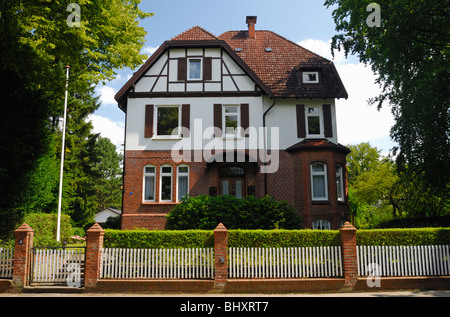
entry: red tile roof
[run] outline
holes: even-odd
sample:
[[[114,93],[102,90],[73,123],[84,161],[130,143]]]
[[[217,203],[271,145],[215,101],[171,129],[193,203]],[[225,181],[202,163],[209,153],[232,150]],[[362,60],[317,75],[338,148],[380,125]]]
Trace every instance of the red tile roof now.
[[[233,50],[240,48],[236,52],[243,60],[272,91],[275,96],[288,97],[300,97],[343,98],[348,98],[347,93],[332,62],[298,45],[271,31],[256,31],[256,39],[249,39],[247,31],[230,31],[222,34],[218,38],[225,41]],[[301,69],[313,69],[320,70],[320,83],[316,84],[301,84],[299,78]]]
[[[218,38],[209,32],[202,28],[198,26],[195,26],[180,34],[172,38],[170,41],[193,41],[212,40],[218,40]]]

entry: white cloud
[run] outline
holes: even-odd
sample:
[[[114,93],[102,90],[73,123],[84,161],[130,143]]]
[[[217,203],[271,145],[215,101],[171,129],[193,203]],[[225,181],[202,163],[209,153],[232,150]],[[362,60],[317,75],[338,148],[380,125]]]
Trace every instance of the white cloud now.
[[[148,54],[146,55],[150,56],[160,47],[145,46],[143,49],[142,47],[141,54]]]
[[[306,39],[308,40],[301,41],[297,43],[299,45],[325,58],[332,61],[337,65],[342,63],[346,60],[345,55],[343,51],[333,50],[334,54],[333,58],[331,51],[331,40],[328,42],[312,39]]]
[[[114,97],[116,93],[116,90],[113,88],[109,86],[102,86],[98,88],[97,89],[97,93],[100,97],[100,100],[103,106],[112,105],[117,106],[117,103]]]
[[[102,137],[109,138],[113,144],[117,147],[118,150],[123,150],[124,136],[124,124],[121,122],[115,122],[106,117],[99,116],[92,113],[87,120],[92,122],[93,128],[94,133],[100,133]]]

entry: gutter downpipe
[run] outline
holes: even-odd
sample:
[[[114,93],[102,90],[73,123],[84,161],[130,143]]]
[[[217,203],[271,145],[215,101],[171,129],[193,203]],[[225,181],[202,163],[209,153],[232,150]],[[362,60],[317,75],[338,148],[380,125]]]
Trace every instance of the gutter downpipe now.
[[[263,132],[264,140],[264,165],[267,165],[266,158],[267,149],[266,148],[266,116],[269,111],[275,106],[276,102],[276,98],[274,96],[273,99],[273,104],[264,112],[263,117],[263,126],[264,134]],[[264,173],[264,196],[268,195],[267,194],[267,173]]]

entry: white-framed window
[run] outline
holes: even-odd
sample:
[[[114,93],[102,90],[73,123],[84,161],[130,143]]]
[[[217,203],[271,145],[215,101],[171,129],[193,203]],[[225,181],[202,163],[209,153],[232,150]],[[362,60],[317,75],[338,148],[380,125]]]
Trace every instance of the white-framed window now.
[[[202,78],[202,67],[203,67],[201,58],[188,58],[187,61],[187,79],[190,80],[201,80]]]
[[[155,202],[155,191],[156,171],[156,167],[152,165],[146,165],[148,166],[144,166],[143,189],[143,201],[146,202]]]
[[[236,137],[240,136],[240,131],[239,127],[241,126],[240,110],[240,106],[238,105],[224,105],[223,108],[223,127],[222,131],[225,131],[224,136],[227,137]]]
[[[331,226],[330,225],[330,221],[322,219],[318,220],[313,221],[312,225],[312,229],[323,230],[330,230]]]
[[[342,202],[345,200],[344,189],[343,171],[343,167],[338,165],[336,168],[336,184],[337,196],[337,200]]]
[[[189,194],[189,166],[187,165],[179,165],[177,168],[177,201],[182,201],[180,200],[188,194]]]
[[[160,201],[163,202],[171,202],[172,200],[172,166],[168,165],[162,165],[160,168]]]
[[[310,168],[311,172],[311,185],[312,201],[321,201],[328,200],[327,174],[327,166],[323,163],[317,162],[311,164]]]
[[[182,108],[178,105],[162,105],[155,107],[155,131],[154,135],[157,137],[173,137],[177,138],[180,136],[181,116],[180,112]]]
[[[322,116],[322,112],[320,107],[306,107],[306,128],[307,136],[310,137],[323,137],[323,127],[322,120],[323,122]]]
[[[319,75],[318,71],[303,71],[302,74],[303,83],[319,83]]]

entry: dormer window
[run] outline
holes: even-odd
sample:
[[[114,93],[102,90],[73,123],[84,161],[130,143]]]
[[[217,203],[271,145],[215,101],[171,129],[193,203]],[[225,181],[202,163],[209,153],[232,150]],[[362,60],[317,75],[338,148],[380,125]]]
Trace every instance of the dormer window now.
[[[303,71],[302,73],[302,77],[303,83],[319,83],[319,72],[317,71]]]

